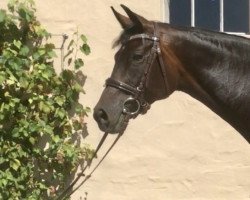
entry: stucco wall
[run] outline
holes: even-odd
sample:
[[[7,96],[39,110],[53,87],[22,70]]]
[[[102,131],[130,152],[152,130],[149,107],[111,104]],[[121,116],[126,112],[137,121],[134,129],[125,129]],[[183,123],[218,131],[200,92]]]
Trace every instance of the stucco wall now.
[[[72,200],[84,199],[87,193],[87,200],[189,200],[193,199],[202,200],[214,199],[223,200],[245,200],[250,199],[250,146],[237,132],[221,119],[200,103],[183,93],[175,93],[166,100],[155,103],[147,115],[139,117],[131,122],[127,130],[117,145],[86,185],[73,194]],[[92,108],[98,100],[103,89],[104,80],[109,76],[113,67],[113,56],[116,51],[111,49],[112,42],[121,30],[119,25],[113,15],[109,6],[113,6],[121,11],[118,4],[122,3],[149,19],[163,20],[163,0],[128,0],[124,1],[110,0],[93,0],[89,1],[83,0],[36,0],[39,18],[51,33],[73,33],[78,25],[80,31],[87,35],[92,51],[91,55],[86,58],[84,72],[88,77],[85,87],[87,94],[82,97],[82,102]],[[98,143],[102,135],[91,115],[87,120],[89,135],[86,140],[94,146]],[[110,136],[99,156],[105,151],[113,140],[115,136]],[[0,5],[7,1],[1,0]]]

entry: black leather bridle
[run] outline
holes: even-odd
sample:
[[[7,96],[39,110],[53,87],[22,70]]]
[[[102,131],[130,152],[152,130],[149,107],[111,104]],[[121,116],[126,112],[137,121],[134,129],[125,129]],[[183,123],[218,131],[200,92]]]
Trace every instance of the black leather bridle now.
[[[131,95],[129,98],[124,101],[123,106],[123,114],[129,115],[131,117],[137,116],[140,113],[146,113],[149,108],[150,108],[150,104],[146,101],[144,97],[146,86],[146,82],[152,66],[156,58],[160,59],[159,60],[160,65],[165,84],[166,96],[169,94],[169,88],[168,84],[166,71],[163,60],[160,47],[160,40],[157,25],[158,24],[154,22],[154,35],[152,36],[144,33],[142,34],[137,34],[130,37],[126,42],[126,43],[132,40],[139,39],[152,41],[153,45],[150,51],[148,59],[146,59],[146,66],[144,70],[144,75],[143,75],[139,84],[137,87],[135,87],[123,82],[112,78],[108,78],[106,81],[106,86],[108,86],[116,88],[122,91]]]

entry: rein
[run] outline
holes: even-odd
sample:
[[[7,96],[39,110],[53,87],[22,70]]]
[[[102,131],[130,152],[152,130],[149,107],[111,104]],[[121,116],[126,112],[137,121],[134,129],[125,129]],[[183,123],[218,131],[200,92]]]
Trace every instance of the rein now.
[[[112,144],[103,156],[102,158],[96,165],[91,172],[87,175],[84,174],[84,173],[89,166],[88,163],[77,176],[73,182],[55,199],[57,200],[61,200],[65,199],[69,197],[85,183],[92,175],[97,169],[103,161],[107,156],[112,149],[118,141],[123,133],[119,133],[116,138]],[[93,160],[93,159],[97,157],[97,154],[107,137],[108,135],[108,133],[106,131],[105,133],[98,144],[94,153],[92,157],[89,162],[91,164]],[[73,188],[79,180],[79,179],[84,176],[85,177],[81,183],[74,189]],[[73,191],[70,191],[71,190]]]
[[[166,71],[163,60],[160,45],[160,41],[158,29],[158,26],[156,22],[154,22],[154,35],[152,36],[144,33],[142,34],[137,34],[130,37],[126,42],[126,43],[132,40],[139,39],[152,41],[153,45],[150,51],[149,57],[146,61],[146,65],[144,71],[144,73],[138,86],[135,87],[121,81],[113,79],[111,77],[106,80],[106,86],[108,86],[113,87],[131,95],[124,103],[123,106],[123,113],[127,115],[130,115],[130,117],[134,117],[140,113],[146,113],[149,108],[150,108],[150,104],[145,100],[144,95],[146,87],[146,83],[153,64],[156,58],[158,58],[161,70],[164,80],[165,85],[166,97],[169,93],[169,88]]]

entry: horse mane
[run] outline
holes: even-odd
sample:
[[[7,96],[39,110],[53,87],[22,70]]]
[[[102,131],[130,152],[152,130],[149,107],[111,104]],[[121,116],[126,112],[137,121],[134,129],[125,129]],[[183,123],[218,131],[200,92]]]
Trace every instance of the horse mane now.
[[[244,47],[250,49],[250,39],[247,38],[243,36],[235,35],[222,32],[219,32],[211,30],[204,29],[196,27],[191,27],[179,26],[171,25],[167,23],[160,23],[162,24],[168,29],[170,28],[174,30],[176,30],[180,32],[183,32],[182,37],[184,33],[185,35],[186,33],[186,37],[194,36],[195,37],[202,41],[205,41],[210,42],[214,44],[219,48],[226,45],[232,45],[235,47]],[[131,26],[126,29],[122,31],[119,35],[114,41],[112,45],[112,49],[122,44],[126,41],[127,41],[129,37],[135,34],[142,33],[137,30],[135,26]]]
[[[250,39],[243,36],[230,34],[227,33],[210,30],[200,28],[196,27],[187,27],[175,26],[167,24],[163,24],[166,25],[169,29],[169,27],[173,29],[183,33],[182,36],[186,35],[186,37],[194,36],[196,38],[202,41],[205,41],[210,42],[214,44],[219,48],[225,46],[231,46],[235,47],[246,48],[250,50]]]

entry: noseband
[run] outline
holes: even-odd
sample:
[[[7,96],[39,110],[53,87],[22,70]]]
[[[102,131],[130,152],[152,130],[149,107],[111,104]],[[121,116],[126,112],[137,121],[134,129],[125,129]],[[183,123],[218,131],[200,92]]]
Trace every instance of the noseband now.
[[[165,84],[166,95],[170,94],[169,93],[169,88],[167,80],[167,76],[166,71],[163,60],[160,47],[160,40],[158,32],[157,23],[154,23],[154,35],[152,36],[144,33],[142,34],[137,34],[130,37],[126,42],[126,43],[132,40],[139,39],[148,40],[153,42],[153,45],[150,51],[149,57],[143,62],[147,62],[144,71],[144,75],[143,75],[139,84],[137,87],[132,86],[128,84],[112,78],[108,78],[106,81],[106,86],[108,86],[116,88],[122,91],[131,95],[129,98],[124,101],[123,106],[123,114],[129,115],[130,117],[134,117],[138,115],[140,113],[145,114],[150,107],[150,104],[145,100],[144,95],[146,87],[146,82],[148,78],[150,70],[156,58],[158,57],[161,69]]]

